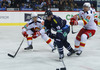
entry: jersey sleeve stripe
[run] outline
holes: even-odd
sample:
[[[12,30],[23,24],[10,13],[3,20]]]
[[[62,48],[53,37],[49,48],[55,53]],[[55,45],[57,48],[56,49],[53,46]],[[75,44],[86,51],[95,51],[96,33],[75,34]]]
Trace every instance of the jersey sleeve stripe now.
[[[94,16],[94,18],[98,18],[98,16]]]
[[[87,22],[84,18],[83,21],[84,25],[88,24],[87,23]]]
[[[26,25],[23,27],[27,29]]]
[[[27,24],[23,27],[27,29],[27,27],[30,25],[28,24]]]

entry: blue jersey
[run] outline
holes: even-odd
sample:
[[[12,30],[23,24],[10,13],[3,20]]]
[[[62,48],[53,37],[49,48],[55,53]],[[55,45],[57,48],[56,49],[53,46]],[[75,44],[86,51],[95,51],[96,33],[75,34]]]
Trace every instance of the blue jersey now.
[[[47,20],[45,20],[44,25],[46,28],[47,29],[51,30],[51,29],[55,31],[62,29],[64,26],[65,28],[66,22],[66,20],[64,20],[57,16],[53,15],[53,17],[51,21]]]

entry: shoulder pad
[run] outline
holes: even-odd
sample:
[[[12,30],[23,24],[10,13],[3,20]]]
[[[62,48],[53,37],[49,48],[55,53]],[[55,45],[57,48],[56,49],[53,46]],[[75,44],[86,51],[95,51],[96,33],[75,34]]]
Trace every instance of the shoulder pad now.
[[[43,19],[39,16],[38,17],[39,19]]]
[[[41,21],[36,21],[39,23],[41,23]]]
[[[38,17],[37,22],[42,23],[43,19]]]
[[[32,19],[28,22],[29,26],[31,24],[35,22],[33,21],[32,20]]]

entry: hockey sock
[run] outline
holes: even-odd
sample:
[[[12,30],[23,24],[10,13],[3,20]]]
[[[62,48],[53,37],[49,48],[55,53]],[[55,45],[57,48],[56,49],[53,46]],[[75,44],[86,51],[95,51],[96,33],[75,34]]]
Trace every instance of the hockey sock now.
[[[47,45],[48,43],[49,45],[53,50],[54,48],[54,46],[52,40],[45,34],[41,35],[41,36],[44,41],[46,41]]]
[[[85,46],[85,43],[81,42],[80,43],[79,51],[80,49],[82,51]]]
[[[82,51],[85,46],[85,44],[87,40],[87,35],[86,34],[82,34],[81,39],[79,51],[80,49]]]
[[[79,50],[80,44],[80,40],[79,42],[76,38],[75,43],[75,50]]]
[[[51,39],[49,39],[45,42],[48,44],[49,44],[49,45],[53,50],[54,48],[54,47],[53,43]]]
[[[63,54],[63,48],[58,48],[59,54]]]
[[[31,45],[32,45],[32,36],[28,36],[27,39],[28,46]]]
[[[63,54],[63,44],[61,40],[60,39],[56,39],[56,42],[58,49],[59,54]]]

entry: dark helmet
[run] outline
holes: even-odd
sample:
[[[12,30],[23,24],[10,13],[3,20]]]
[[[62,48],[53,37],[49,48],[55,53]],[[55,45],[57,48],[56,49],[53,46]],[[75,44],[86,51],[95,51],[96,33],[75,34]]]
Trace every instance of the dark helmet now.
[[[49,16],[54,14],[52,12],[51,10],[47,10],[46,12],[45,10],[45,15]]]
[[[46,12],[45,10],[44,19],[44,20],[48,18],[46,17],[50,17],[48,16],[53,15],[53,14],[51,10],[47,10]]]

